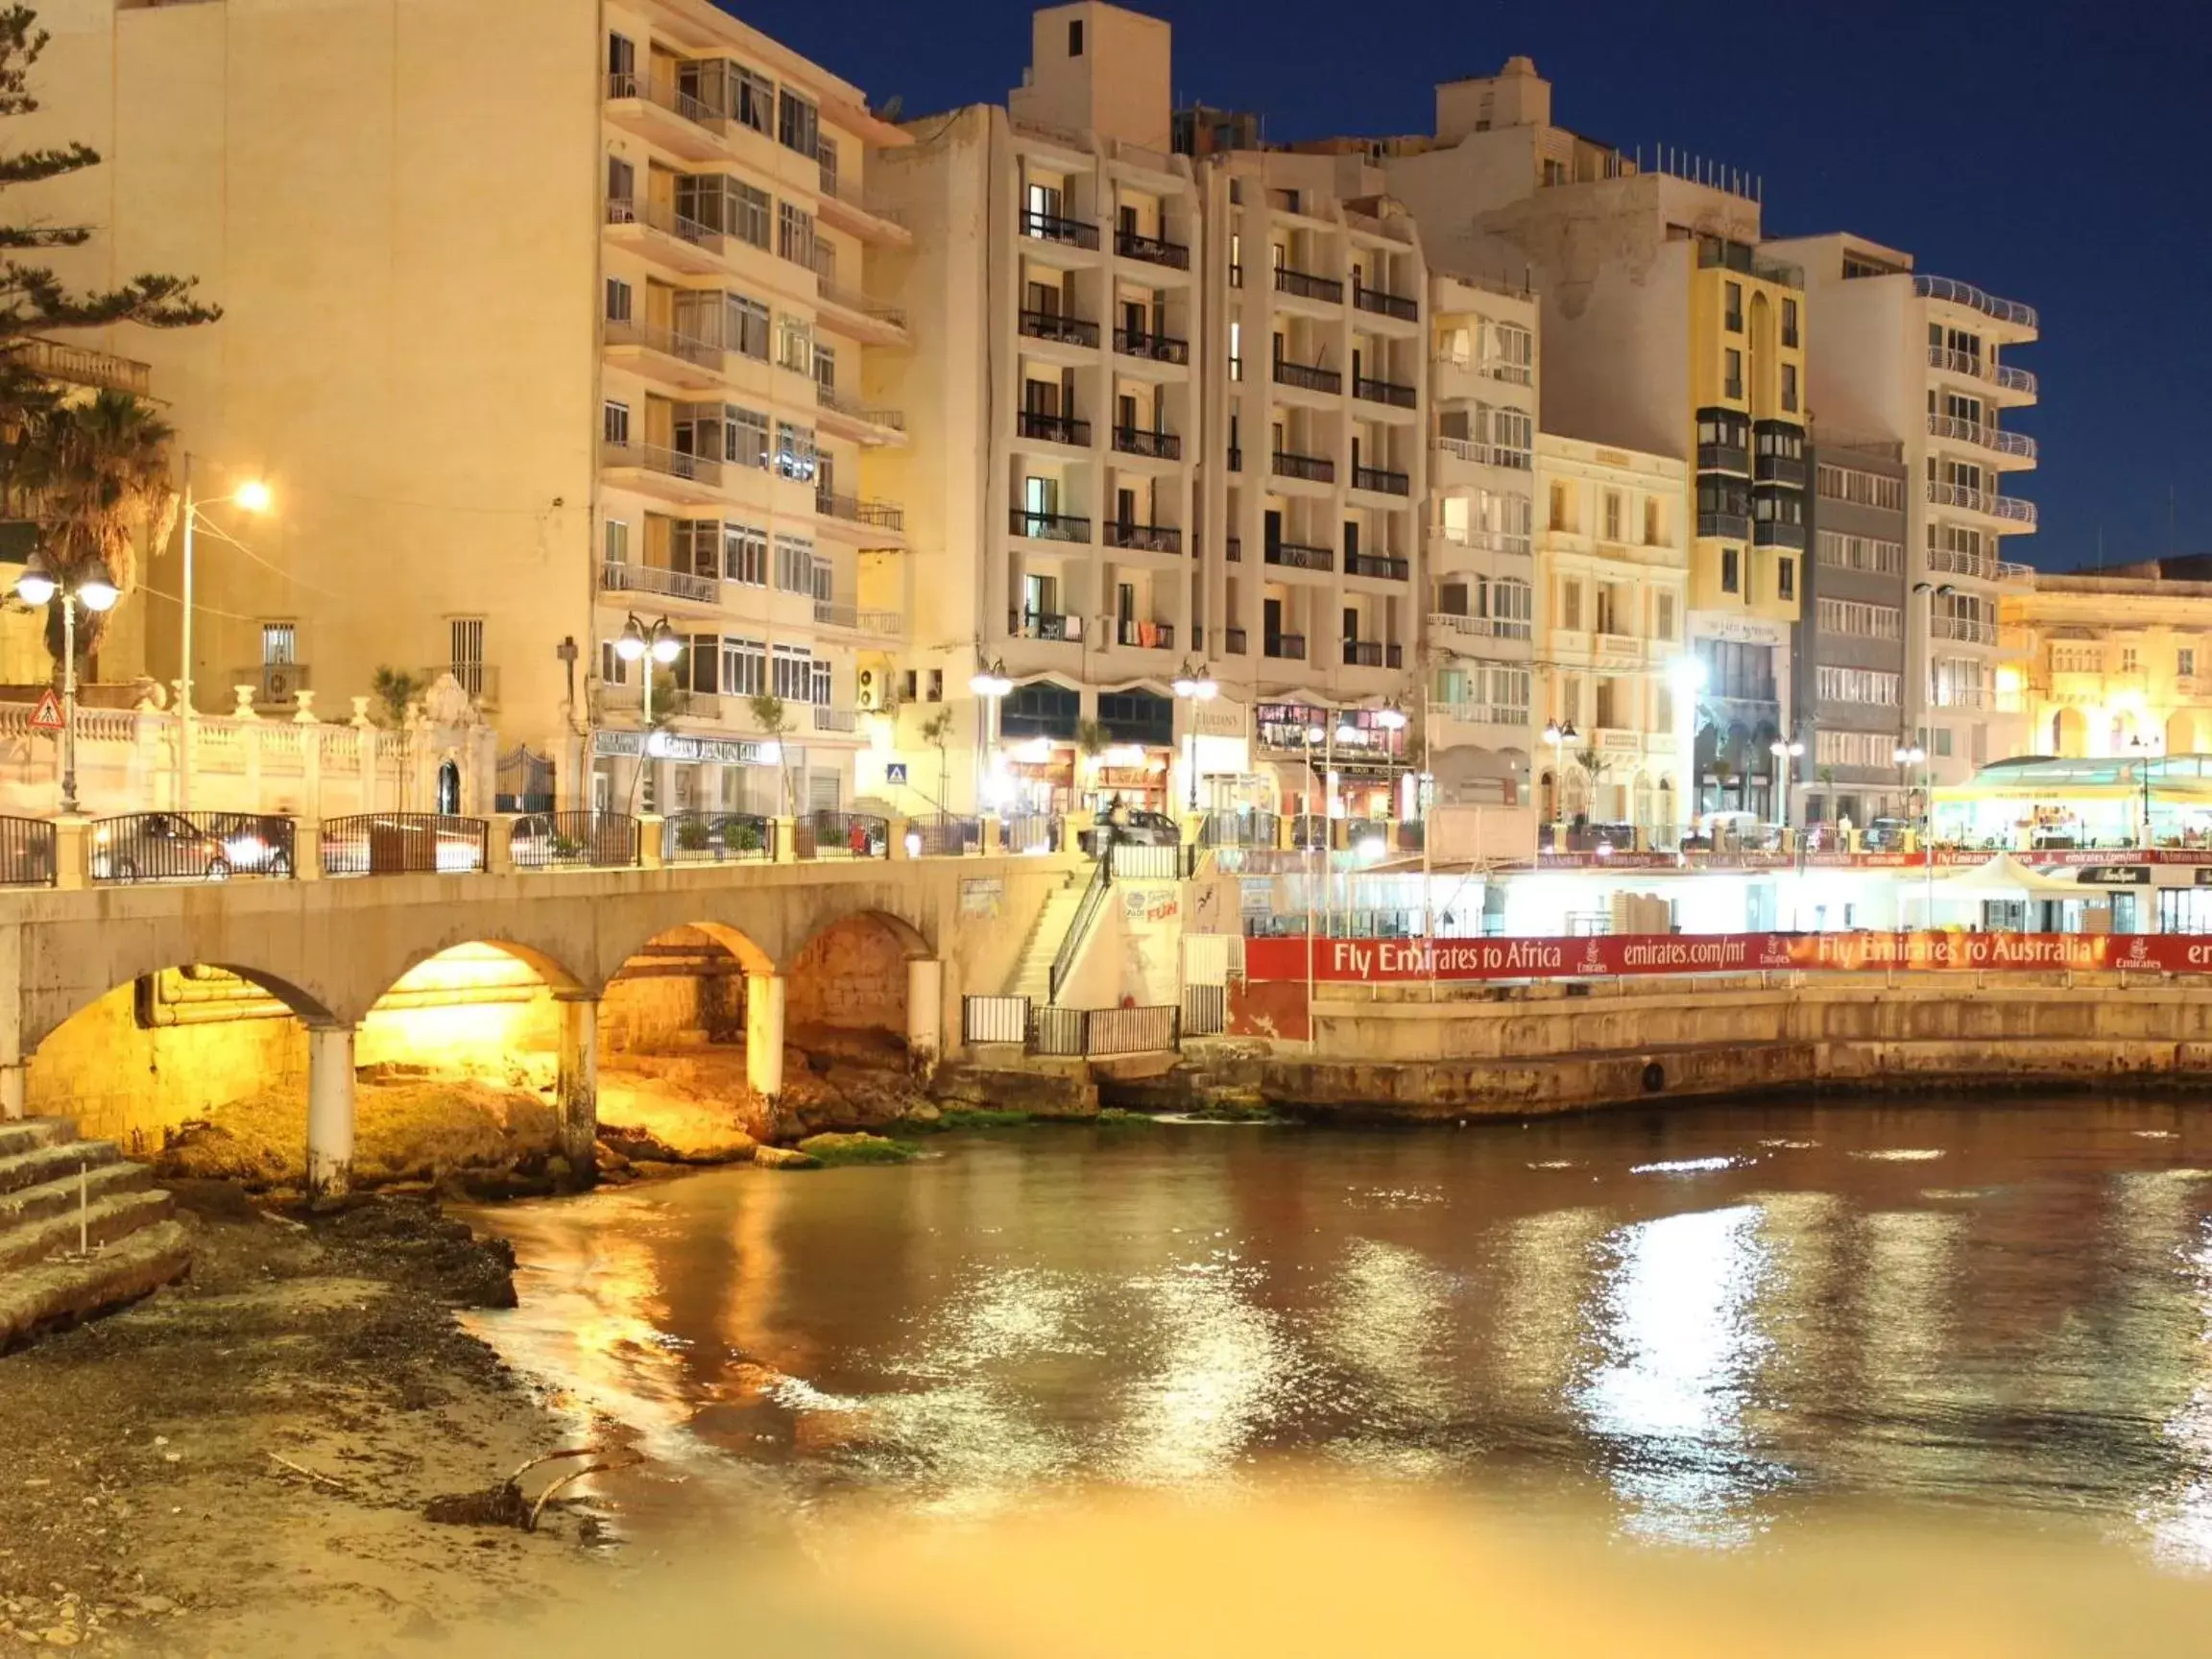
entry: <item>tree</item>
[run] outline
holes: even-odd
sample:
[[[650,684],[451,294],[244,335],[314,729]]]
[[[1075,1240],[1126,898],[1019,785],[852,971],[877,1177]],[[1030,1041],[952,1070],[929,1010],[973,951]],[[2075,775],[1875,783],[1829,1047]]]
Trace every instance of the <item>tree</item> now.
[[[788,735],[796,730],[782,698],[770,693],[760,693],[750,698],[748,706],[755,722],[763,734],[777,745],[779,768],[782,776],[782,789],[786,814],[797,817],[795,785],[790,768]]]
[[[68,589],[98,568],[125,595],[136,585],[136,537],[146,531],[155,544],[167,541],[180,499],[168,482],[171,429],[149,406],[128,394],[103,390],[87,401],[52,402],[36,407],[26,417],[13,450],[14,483],[39,521],[38,545],[52,575]],[[81,662],[96,655],[111,613],[79,609],[74,638]],[[48,606],[45,644],[59,670],[64,648],[61,606]]]
[[[949,769],[948,747],[953,718],[950,706],[943,708],[920,728],[923,739],[936,748],[940,757],[940,786],[937,804],[940,814],[947,812],[947,801],[949,794]]]
[[[1587,815],[1595,818],[1597,814],[1597,789],[1600,781],[1614,766],[1614,758],[1593,746],[1587,746],[1575,753],[1573,758],[1587,780],[1589,794],[1585,808]]]
[[[410,671],[383,665],[374,670],[372,681],[372,693],[383,712],[383,724],[393,729],[404,729],[408,711],[415,699],[427,687],[426,680]]]

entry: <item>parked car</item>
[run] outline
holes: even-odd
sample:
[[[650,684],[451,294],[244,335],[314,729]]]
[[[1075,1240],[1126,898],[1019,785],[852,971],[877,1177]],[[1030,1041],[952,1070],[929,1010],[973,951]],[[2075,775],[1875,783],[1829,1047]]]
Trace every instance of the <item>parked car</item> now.
[[[127,882],[144,879],[227,879],[234,873],[280,876],[290,875],[290,851],[266,833],[266,824],[249,814],[213,814],[204,829],[181,814],[156,811],[96,825],[88,870],[93,880]]]
[[[1134,846],[1175,846],[1181,843],[1181,830],[1175,820],[1163,813],[1144,810],[1124,810],[1110,830],[1103,821],[1083,834],[1082,851],[1096,857],[1109,833],[1116,844]]]
[[[1911,827],[1909,821],[1896,818],[1877,818],[1865,830],[1862,843],[1866,851],[1887,852],[1902,851],[1906,835]]]

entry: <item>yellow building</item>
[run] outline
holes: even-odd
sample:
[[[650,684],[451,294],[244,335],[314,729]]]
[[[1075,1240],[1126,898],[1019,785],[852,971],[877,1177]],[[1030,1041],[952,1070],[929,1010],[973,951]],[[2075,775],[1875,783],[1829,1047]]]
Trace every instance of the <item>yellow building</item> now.
[[[2199,557],[2120,567],[2112,572],[2037,575],[2007,585],[2000,598],[2004,658],[1995,669],[1999,711],[2025,717],[2026,752],[2063,757],[2137,757],[2150,755],[2193,755],[2212,749],[2212,561]]]
[[[902,418],[871,393],[876,353],[908,342],[903,316],[870,294],[875,263],[911,239],[871,204],[864,157],[905,135],[870,115],[860,92],[703,0],[529,0],[526,28],[514,0],[327,0],[308,8],[248,0],[164,7],[89,0],[41,19],[55,30],[27,142],[88,140],[108,165],[22,194],[27,210],[102,224],[103,235],[57,261],[72,280],[101,286],[146,269],[196,274],[227,314],[215,326],[101,342],[148,359],[205,497],[266,478],[276,511],[199,539],[192,677],[201,709],[228,708],[236,684],[268,711],[345,715],[380,666],[454,677],[516,744],[552,760],[564,801],[772,810],[791,783],[803,807],[850,794],[864,683],[900,644],[901,510],[871,493],[871,457],[902,442]],[[648,744],[642,667],[614,649],[632,616],[682,643],[660,685],[653,788],[637,777]],[[147,607],[151,671],[177,677],[180,572],[171,551],[126,604]],[[793,725],[780,754],[762,742],[748,701],[758,690],[781,695]]]

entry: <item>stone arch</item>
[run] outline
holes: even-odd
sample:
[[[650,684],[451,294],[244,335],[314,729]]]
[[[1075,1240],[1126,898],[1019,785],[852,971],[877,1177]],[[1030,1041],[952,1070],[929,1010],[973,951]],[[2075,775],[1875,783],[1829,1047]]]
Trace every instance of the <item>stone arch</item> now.
[[[2058,757],[2083,757],[2087,753],[2087,721],[2079,709],[2065,707],[2054,712],[2052,727],[2052,752]]]
[[[600,1004],[602,1049],[609,1054],[633,1055],[699,1045],[736,1042],[743,1034],[747,977],[772,971],[772,962],[758,945],[734,927],[711,922],[687,922],[662,927],[634,947],[609,975]]]
[[[864,909],[834,918],[816,930],[794,954],[788,967],[788,1018],[793,1027],[884,1031],[903,1040],[908,1029],[909,962],[927,959],[933,954],[920,932],[904,920],[882,910]]]
[[[459,951],[477,950],[495,951],[517,961],[530,969],[552,994],[570,996],[589,995],[596,988],[543,948],[505,937],[491,938],[447,940],[432,948],[410,950],[400,971],[388,976],[361,1013],[364,1017],[422,967]]]
[[[339,1018],[320,998],[279,975],[250,965],[228,962],[199,962],[157,959],[127,973],[89,998],[68,994],[57,997],[25,997],[25,1013],[19,1033],[20,1051],[28,1057],[70,1020],[121,992],[132,992],[144,979],[164,973],[185,973],[197,969],[211,969],[259,988],[305,1024],[312,1026],[335,1024]]]

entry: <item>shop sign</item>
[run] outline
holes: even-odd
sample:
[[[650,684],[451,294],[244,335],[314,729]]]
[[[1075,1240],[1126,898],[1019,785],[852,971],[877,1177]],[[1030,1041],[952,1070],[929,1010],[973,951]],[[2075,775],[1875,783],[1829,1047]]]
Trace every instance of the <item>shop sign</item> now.
[[[1258,740],[1263,749],[1305,755],[1310,751],[1316,759],[1329,753],[1340,758],[1364,754],[1380,757],[1403,755],[1405,728],[1390,729],[1373,723],[1377,710],[1353,709],[1334,710],[1286,703],[1261,703],[1256,708]],[[1309,744],[1308,733],[1314,729],[1325,733],[1321,741]]]
[[[2148,886],[2152,884],[2152,871],[2148,865],[2107,865],[2083,866],[2077,871],[2076,878],[2078,885],[2109,887],[2124,886]],[[2197,873],[2200,878],[2206,873],[2200,870]]]
[[[654,757],[672,760],[737,765],[764,764],[763,743],[696,736],[663,732],[650,733],[600,730],[593,733],[593,756],[637,757],[649,753]]]
[[[1246,706],[1228,699],[1217,699],[1212,702],[1199,702],[1193,706],[1191,729],[1197,735],[1242,738],[1246,735],[1248,709]]]

